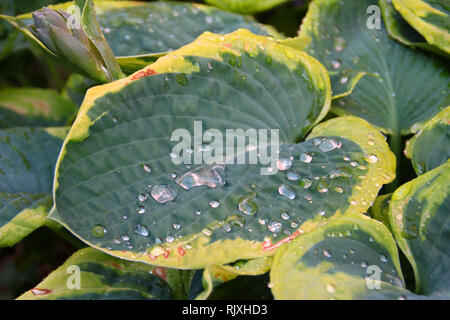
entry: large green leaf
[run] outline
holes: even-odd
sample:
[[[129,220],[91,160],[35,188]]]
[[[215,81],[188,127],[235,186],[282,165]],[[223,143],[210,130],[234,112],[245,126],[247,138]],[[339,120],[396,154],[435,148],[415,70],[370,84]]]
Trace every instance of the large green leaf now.
[[[280,245],[332,218],[350,212],[361,213],[366,211],[384,183],[392,181],[396,162],[382,134],[362,119],[351,117],[338,118],[317,126],[304,143],[299,143],[310,129],[325,116],[331,99],[329,81],[326,71],[316,60],[304,53],[277,43],[269,38],[255,35],[243,29],[224,36],[206,33],[191,44],[161,58],[154,64],[125,79],[90,89],[65,143],[58,161],[54,190],[55,206],[52,216],[88,244],[116,256],[148,263],[183,268],[202,268],[209,264],[222,265],[241,259],[250,259],[272,255]],[[181,128],[192,130],[194,120],[202,120],[203,130],[216,128],[225,137],[225,129],[278,129],[280,138],[279,163],[271,165],[287,170],[291,162],[289,180],[283,170],[273,175],[261,175],[262,164],[227,164],[222,168],[185,164],[175,165],[170,156],[176,141],[171,141],[172,131]],[[185,174],[205,177],[205,181],[192,188],[180,186],[179,178]],[[210,169],[221,176],[218,182],[207,178]],[[158,196],[160,191],[169,196],[164,203]]]
[[[396,40],[406,45],[419,48],[447,57],[450,56],[446,52],[431,44],[427,42],[425,38],[410,25],[395,8],[391,0],[379,0],[379,4],[381,8],[387,32],[392,37]]]
[[[392,2],[395,8],[411,26],[415,28],[426,40],[430,44],[442,50],[448,55],[450,55],[450,3],[446,0],[393,0]]]
[[[51,193],[55,163],[62,144],[62,140],[67,132],[65,128],[17,128],[0,130],[0,247],[13,245],[38,227],[45,225],[49,221],[46,217],[52,205]]]
[[[149,3],[133,1],[106,1],[99,0],[94,1],[97,14],[97,18],[110,47],[116,56],[123,70],[131,73],[149,64],[168,51],[174,50],[192,41],[204,31],[209,31],[222,34],[231,32],[239,28],[246,28],[257,34],[280,37],[273,28],[257,23],[253,18],[232,13],[204,5],[175,2],[165,2],[161,1]],[[24,26],[31,22],[31,14],[26,14],[9,21],[13,23],[19,23],[25,33]],[[48,7],[55,9],[67,10],[74,3],[69,2]]]
[[[21,126],[55,126],[66,125],[69,119],[75,116],[77,109],[74,104],[66,100],[54,91],[49,89],[25,88],[7,88],[0,91],[0,128],[5,128]]]
[[[414,137],[408,141],[405,153],[412,161],[415,171],[419,175],[431,170],[447,162],[450,157],[450,107],[448,107],[442,111],[419,128]]]
[[[149,266],[145,264],[126,261],[112,257],[92,248],[88,248],[77,251],[60,267],[54,271],[35,287],[20,296],[18,300],[33,300],[78,299],[82,300],[99,299],[159,299],[166,300],[176,298],[186,298],[186,294],[177,297],[176,288],[171,286],[171,277],[175,277],[177,281],[182,281],[179,276],[181,271]]]
[[[416,293],[450,298],[450,279],[448,271],[450,267],[450,258],[449,254],[450,240],[449,214],[450,210],[450,161],[435,169],[428,172],[405,184],[395,191],[392,197],[390,208],[390,220],[394,235],[400,247],[413,267],[416,281]]]
[[[226,10],[236,12],[250,14],[268,10],[276,6],[288,1],[289,0],[205,0],[205,2],[216,6]]]
[[[352,114],[363,118],[380,128],[383,132],[392,134],[395,140],[391,146],[394,150],[400,149],[399,135],[413,133],[415,126],[428,120],[450,104],[450,97],[448,90],[450,80],[448,64],[419,51],[411,49],[390,38],[382,23],[380,29],[371,29],[375,15],[367,13],[369,7],[378,4],[377,0],[315,0],[311,4],[306,17],[301,27],[301,36],[309,36],[313,39],[307,51],[324,63],[327,68],[334,71],[331,75],[332,87],[335,95],[348,91],[348,83],[362,72],[370,73],[375,76],[365,76],[358,82],[351,95],[337,100],[333,103],[334,111],[340,114]]]
[[[400,267],[398,252],[393,237],[383,224],[362,215],[354,215],[339,218],[323,227],[318,228],[282,247],[276,254],[270,275],[272,292],[276,299],[300,299],[305,300],[328,299],[400,299],[414,296],[405,289]]]

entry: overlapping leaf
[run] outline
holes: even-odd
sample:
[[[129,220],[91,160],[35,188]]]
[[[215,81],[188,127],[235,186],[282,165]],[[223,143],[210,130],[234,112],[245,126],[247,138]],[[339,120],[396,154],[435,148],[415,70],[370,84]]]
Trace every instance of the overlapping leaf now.
[[[395,8],[391,0],[379,0],[379,5],[380,5],[387,32],[392,37],[396,40],[406,45],[426,50],[430,52],[438,54],[444,57],[448,57],[448,53],[431,44],[427,42],[425,38],[411,26]]]
[[[0,247],[13,245],[35,229],[47,223],[46,217],[52,205],[51,193],[54,167],[64,137],[67,132],[66,128],[52,128],[48,129],[36,128],[17,128],[13,129],[0,129]]]
[[[205,0],[205,2],[210,4],[221,8],[228,11],[250,14],[268,10],[276,6],[288,1],[289,0]]]
[[[153,267],[143,264],[130,262],[112,257],[92,248],[87,248],[78,251],[73,255],[60,267],[54,271],[35,287],[21,295],[18,300],[37,300],[76,299],[83,300],[98,299],[102,300],[109,299],[117,300],[130,299],[140,300],[145,299],[159,299],[165,300],[177,298],[186,298],[186,294],[177,296],[176,289],[169,284],[175,280],[168,279],[175,276],[181,272],[158,267]],[[174,281],[183,282],[179,277]]]
[[[311,4],[306,17],[301,27],[301,36],[309,36],[313,39],[307,51],[321,61],[331,72],[332,87],[335,96],[347,92],[349,85],[356,78],[361,76],[361,72],[370,73],[360,80],[350,95],[336,101],[333,105],[337,113],[352,114],[363,118],[397,138],[391,146],[395,149],[399,149],[398,135],[413,133],[415,125],[425,122],[450,104],[450,97],[448,90],[450,78],[447,64],[420,51],[410,49],[389,37],[382,22],[376,16],[377,10],[372,11],[379,2],[375,0],[315,0]]]
[[[32,88],[8,88],[0,91],[0,128],[5,128],[21,126],[55,126],[66,125],[70,118],[74,118],[77,110],[76,106],[63,98],[53,90]]]
[[[383,224],[362,215],[342,217],[295,240],[283,247],[277,252],[270,275],[272,292],[276,299],[299,299],[303,300],[334,299],[345,300],[352,299],[395,299],[414,298],[413,294],[404,289],[404,284],[401,272],[397,248],[391,234]]]
[[[442,111],[419,128],[414,137],[408,141],[405,153],[412,161],[415,171],[419,175],[431,170],[447,162],[450,157],[450,107],[448,107]]]
[[[393,0],[392,2],[395,8],[408,23],[423,36],[430,45],[438,48],[448,55],[450,55],[450,5],[446,0],[442,1],[436,0]]]
[[[448,272],[450,265],[450,258],[448,249],[450,245],[450,230],[449,223],[450,201],[450,161],[434,169],[403,185],[393,194],[390,206],[390,223],[399,246],[406,255],[414,270],[416,282],[416,293],[431,296],[445,298],[449,298],[450,278]]]
[[[328,74],[317,61],[304,53],[277,43],[269,38],[254,35],[244,29],[225,36],[206,33],[191,44],[160,59],[152,65],[125,79],[90,89],[66,141],[58,162],[54,195],[56,203],[52,216],[88,244],[116,256],[152,264],[184,268],[202,268],[210,264],[220,265],[243,259],[250,259],[272,255],[280,245],[332,218],[349,212],[360,213],[366,211],[383,184],[392,181],[395,161],[382,135],[363,120],[351,117],[338,118],[318,126],[304,143],[296,144],[326,113],[331,99]],[[208,180],[195,187],[180,186],[179,177],[206,169],[197,165],[184,164],[176,165],[170,157],[176,142],[171,140],[172,131],[181,128],[191,131],[195,120],[201,120],[204,131],[215,128],[225,135],[225,129],[278,129],[281,145],[278,166],[285,171],[290,161],[289,180],[283,170],[274,175],[261,175],[262,165],[248,165],[228,164],[218,172],[221,181]]]

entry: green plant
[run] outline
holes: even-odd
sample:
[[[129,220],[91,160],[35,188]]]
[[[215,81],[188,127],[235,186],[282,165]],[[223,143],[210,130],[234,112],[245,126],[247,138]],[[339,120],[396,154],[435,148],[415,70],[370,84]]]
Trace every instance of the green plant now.
[[[450,210],[449,82],[448,55],[450,46],[447,1],[312,0],[297,37],[288,37],[252,18],[205,5],[172,2],[80,1],[51,5],[32,14],[1,16],[53,60],[73,71],[60,94],[50,90],[27,88],[0,90],[0,247],[12,246],[43,225],[80,248],[63,265],[18,299],[188,299],[227,298],[234,285],[249,285],[248,275],[265,284],[255,291],[255,297],[286,299],[442,299],[450,298],[448,214]],[[285,1],[229,1],[206,1],[234,12],[253,13],[270,9]],[[230,132],[242,132],[232,144],[222,148]],[[249,143],[243,150],[234,153],[234,143]],[[262,134],[270,133],[270,139],[261,143]]]

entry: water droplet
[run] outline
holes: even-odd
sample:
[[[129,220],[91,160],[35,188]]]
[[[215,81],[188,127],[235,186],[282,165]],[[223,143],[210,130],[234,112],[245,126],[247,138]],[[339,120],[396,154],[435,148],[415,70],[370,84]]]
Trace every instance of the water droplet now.
[[[256,195],[256,193],[251,193],[245,196],[244,196],[239,199],[238,207],[239,211],[247,215],[253,215],[257,214],[258,206],[255,201]]]
[[[212,24],[213,22],[213,21],[212,17],[208,16],[205,17],[205,22],[208,24]]]
[[[326,214],[326,212],[322,210],[318,212],[317,215],[321,216],[325,216]]]
[[[213,230],[211,228],[205,227],[207,228],[202,229],[202,232],[204,235],[209,237],[210,236],[213,234]]]
[[[259,218],[258,221],[259,224],[264,225],[265,225],[267,221],[263,219]]]
[[[312,195],[310,193],[306,193],[304,197],[306,199],[304,200],[311,201],[313,199]]]
[[[353,254],[357,254],[356,253],[355,249],[351,249],[350,248],[349,253],[355,255]]]
[[[292,200],[293,200],[296,198],[296,194],[293,188],[287,185],[283,184],[279,186],[278,191],[279,194],[288,198]]]
[[[320,193],[324,193],[328,192],[328,187],[325,181],[320,181],[318,185],[317,189]]]
[[[138,206],[137,209],[137,213],[140,214],[144,214],[146,212],[146,208],[143,206]]]
[[[138,195],[138,200],[141,202],[143,202],[147,200],[148,196],[147,194],[142,194],[144,193]]]
[[[149,232],[146,226],[144,225],[139,224],[135,227],[134,232],[135,233],[142,236],[147,237],[149,233]]]
[[[98,238],[103,237],[107,232],[106,228],[104,226],[100,225],[95,225],[91,230],[92,235],[93,237]]]
[[[151,172],[151,168],[150,165],[146,164],[143,164],[142,166],[144,170],[146,173],[150,173]]]
[[[332,293],[334,293],[336,290],[335,286],[331,284],[327,284],[326,287],[327,292]]]
[[[178,223],[174,223],[173,226],[174,229],[179,230],[181,227],[182,226]]]
[[[302,153],[300,156],[300,161],[304,162],[305,163],[310,163],[312,161],[312,157],[311,154],[307,153]]]
[[[365,155],[364,159],[369,163],[376,163],[378,160],[377,156],[374,154],[369,154]]]
[[[219,186],[221,187],[225,185],[225,165],[205,165],[194,169],[184,174],[177,179],[176,178],[176,183],[185,189],[188,190],[193,187],[202,186],[207,186],[210,188],[215,188]]]
[[[160,185],[157,185],[152,188],[151,192],[151,196],[158,202],[162,204],[163,203],[169,202],[174,200],[177,196],[178,195],[176,190],[169,186],[164,184]]]
[[[387,262],[388,260],[386,256],[384,255],[380,255],[380,260],[383,262]]]
[[[297,228],[298,227],[298,223],[295,222],[291,222],[291,226],[290,224],[291,228]]]
[[[362,261],[360,265],[361,265],[362,268],[367,268],[368,264],[366,263],[368,262]]]
[[[280,158],[277,162],[277,167],[280,171],[284,171],[290,169],[292,166],[292,160],[291,160],[287,158]]]
[[[308,179],[309,178],[305,178],[301,180],[300,184],[303,188],[308,189],[312,184],[312,180]]]
[[[347,44],[344,38],[340,37],[336,37],[334,41],[334,48],[336,52],[341,52],[346,48]]]
[[[167,243],[171,243],[175,240],[174,237],[169,235],[170,236],[166,236],[166,239],[165,239]]]
[[[325,250],[322,251],[323,255],[328,258],[330,258],[332,256],[330,251],[325,249]]]
[[[285,212],[282,212],[281,214],[281,218],[284,220],[289,220],[290,216],[289,213]]]
[[[129,241],[130,239],[130,237],[128,235],[124,234],[121,236],[121,239],[124,241]]]
[[[209,202],[209,203],[212,208],[216,208],[219,207],[220,203],[218,200],[214,199]]]
[[[296,181],[300,179],[300,173],[298,171],[294,170],[287,173],[287,179],[291,181]]]
[[[348,82],[349,78],[348,76],[342,76],[340,79],[340,83],[342,84],[346,84]]]
[[[275,221],[268,223],[268,230],[274,233],[276,233],[280,231],[281,229],[281,223]]]
[[[340,68],[342,63],[341,62],[341,61],[337,59],[332,61],[332,65],[333,69],[338,69]]]
[[[334,139],[326,139],[319,145],[319,149],[324,152],[328,152],[338,148],[341,148],[342,145],[341,142]]]
[[[196,210],[195,213],[197,215],[201,215],[202,213],[202,211],[200,210]]]

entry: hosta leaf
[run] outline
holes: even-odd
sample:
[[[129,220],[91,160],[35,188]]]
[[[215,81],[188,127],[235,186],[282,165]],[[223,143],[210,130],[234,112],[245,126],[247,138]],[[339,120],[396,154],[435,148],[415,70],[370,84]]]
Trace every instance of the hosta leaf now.
[[[392,2],[395,8],[411,26],[415,28],[426,40],[430,44],[442,50],[448,55],[450,54],[450,3],[446,0],[393,0]]]
[[[450,265],[450,258],[448,249],[450,245],[450,229],[449,225],[450,199],[450,161],[424,174],[400,187],[393,194],[390,207],[390,221],[398,244],[413,267],[416,281],[416,293],[448,298],[450,294],[450,280],[448,272]]]
[[[228,12],[212,7],[203,5],[177,2],[167,2],[161,1],[149,3],[133,1],[106,1],[98,0],[94,2],[97,13],[97,19],[102,28],[105,37],[109,45],[116,56],[123,70],[131,73],[153,62],[164,53],[178,48],[191,42],[204,31],[209,31],[222,34],[228,33],[240,28],[246,28],[257,34],[279,36],[273,28],[257,23],[253,18]],[[17,17],[13,22],[20,23],[23,27],[31,22],[31,14],[26,14]],[[55,9],[67,10],[74,3],[69,2],[48,7]]]
[[[392,231],[390,226],[389,215],[389,210],[390,202],[392,195],[393,194],[384,194],[386,195],[381,195],[377,197],[369,211],[371,217],[377,220],[382,222],[390,231]]]
[[[396,299],[413,296],[404,287],[399,261],[398,251],[392,236],[385,226],[379,222],[362,215],[351,215],[339,218],[322,227],[318,228],[282,247],[276,254],[270,275],[272,292],[275,298],[280,300],[291,299],[311,300],[322,299]]]
[[[425,38],[412,27],[402,16],[395,8],[391,0],[379,0],[379,5],[380,5],[387,32],[392,37],[396,40],[406,45],[423,49],[443,56],[448,58],[448,53],[446,53],[435,46],[427,42]]]
[[[408,141],[405,152],[408,157],[412,158],[412,162],[415,170],[418,175],[422,174],[435,168],[447,162],[450,157],[450,107],[448,107],[442,111],[419,128],[416,134],[412,139]]]
[[[160,267],[152,267],[144,264],[125,261],[112,257],[92,248],[88,248],[77,251],[64,264],[54,271],[35,287],[21,295],[17,300],[34,300],[43,299],[47,300],[64,299],[78,299],[82,300],[99,299],[160,299],[167,300],[173,298],[171,289],[167,282],[168,270]]]
[[[273,297],[269,288],[268,289],[269,277],[268,272],[267,274],[256,276],[240,276],[228,282],[222,284],[213,290],[208,299],[209,300],[273,300]],[[261,313],[263,313],[264,307],[260,306]],[[254,312],[257,312],[257,307]]]
[[[51,126],[66,125],[68,120],[76,114],[77,110],[76,106],[63,98],[53,90],[46,89],[26,88],[9,88],[0,90],[0,128],[5,128],[21,126]]]
[[[0,192],[0,247],[12,246],[21,240],[36,229],[47,224],[48,219],[46,218],[53,204],[50,193],[37,194],[23,193],[16,193]]]
[[[384,25],[380,22],[380,29],[372,29],[374,16],[367,13],[370,6],[377,5],[377,0],[314,0],[301,27],[301,36],[309,36],[313,39],[307,51],[324,63],[327,68],[334,71],[331,75],[332,86],[334,95],[348,91],[347,84],[360,72],[369,73],[376,76],[364,76],[358,83],[351,94],[333,103],[334,111],[340,114],[352,114],[363,118],[380,128],[386,133],[392,134],[398,138],[400,134],[408,134],[414,131],[414,125],[428,120],[450,103],[448,89],[450,81],[449,70],[445,63],[422,52],[411,49],[390,38],[386,32]],[[397,144],[392,144],[393,149],[398,149]]]
[[[67,129],[63,128],[51,128],[47,129],[37,128],[17,128],[0,130],[0,247],[13,245],[35,229],[46,224],[48,220],[46,217],[52,205],[51,194],[54,167]]]
[[[205,268],[203,274],[203,282],[205,290],[196,297],[197,300],[205,300],[210,296],[214,289],[224,283],[237,278],[238,276],[247,275],[255,276],[267,273],[270,269],[273,259],[272,257],[264,257],[260,258],[247,260],[241,260],[236,262],[232,265],[216,266],[218,265],[210,265]]]
[[[289,0],[205,0],[205,2],[229,11],[250,14],[268,10],[276,6],[288,1]]]
[[[354,117],[337,118],[320,125],[313,130],[306,142],[298,144],[313,125],[324,117],[331,99],[327,72],[317,61],[304,53],[277,43],[269,38],[254,35],[245,29],[224,36],[206,33],[191,44],[163,57],[150,66],[127,78],[89,90],[76,120],[65,142],[58,164],[54,191],[55,207],[52,216],[88,244],[116,256],[152,264],[183,268],[203,268],[209,264],[222,265],[236,261],[272,255],[278,246],[335,215],[365,212],[383,184],[393,180],[395,160],[382,135],[365,121]],[[171,140],[172,131],[181,128],[191,131],[195,120],[202,121],[203,130],[215,128],[225,135],[225,129],[278,129],[281,145],[279,157],[286,163],[292,161],[289,181],[282,170],[273,175],[260,175],[264,165],[248,164],[227,164],[220,173],[220,181],[209,180],[204,172],[198,174],[207,180],[192,188],[176,179],[210,168],[185,164],[175,165],[170,155],[176,142]],[[281,162],[273,165],[284,169]]]

